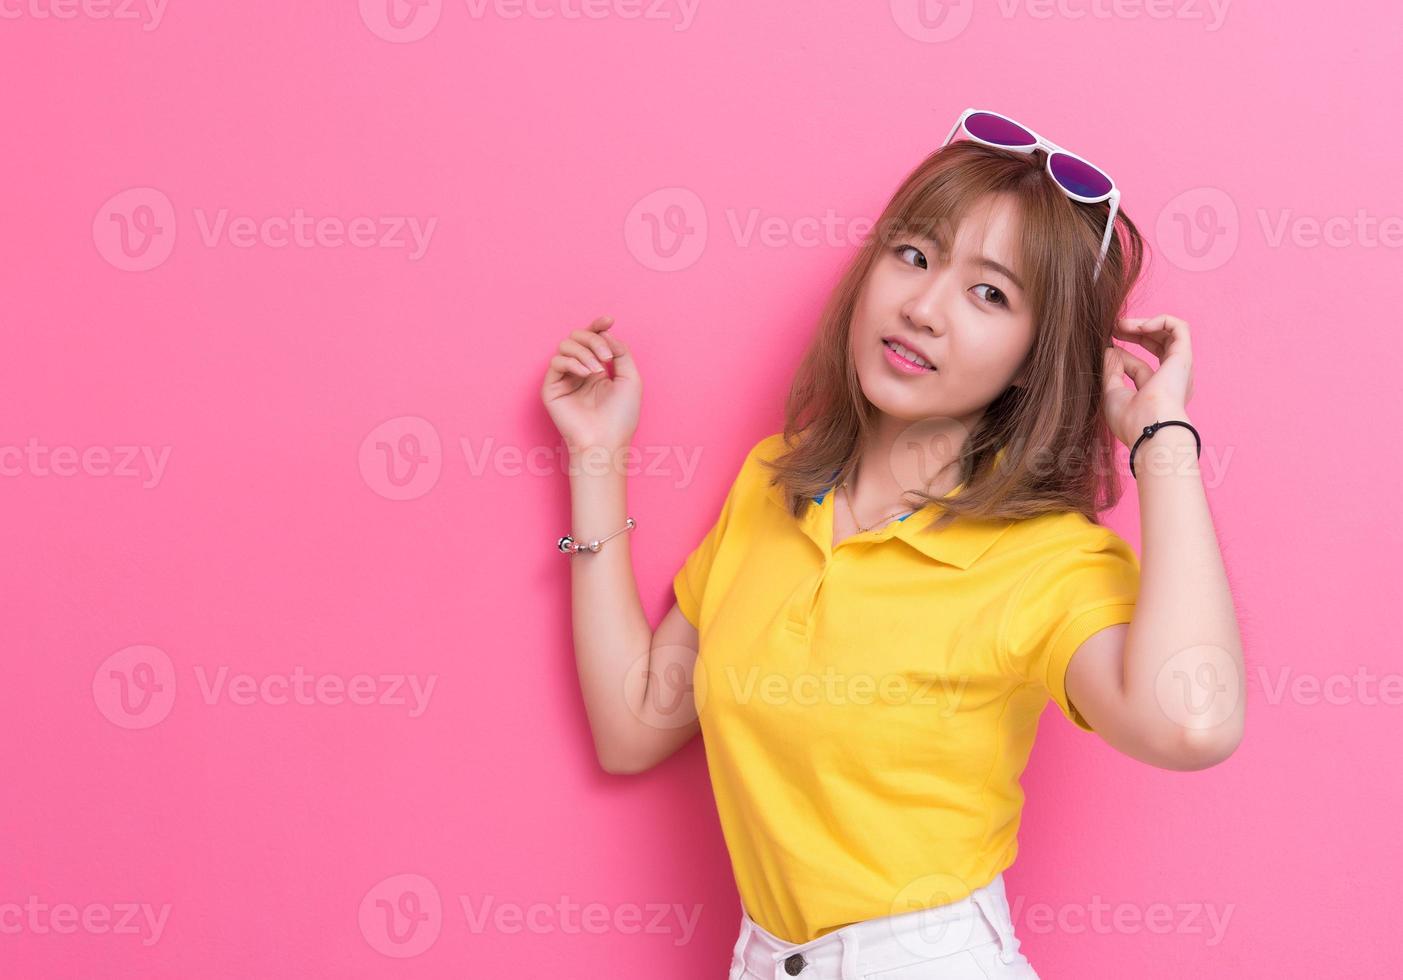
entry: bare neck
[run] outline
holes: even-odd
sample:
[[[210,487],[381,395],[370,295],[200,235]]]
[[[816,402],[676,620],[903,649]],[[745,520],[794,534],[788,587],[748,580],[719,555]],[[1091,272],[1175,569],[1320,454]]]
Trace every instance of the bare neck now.
[[[857,469],[844,492],[862,525],[872,525],[893,512],[904,512],[917,507],[920,501],[904,490],[920,490],[937,497],[951,491],[959,482],[957,463],[970,425],[958,420],[949,420],[943,425],[936,421],[916,423],[885,417],[861,450]]]

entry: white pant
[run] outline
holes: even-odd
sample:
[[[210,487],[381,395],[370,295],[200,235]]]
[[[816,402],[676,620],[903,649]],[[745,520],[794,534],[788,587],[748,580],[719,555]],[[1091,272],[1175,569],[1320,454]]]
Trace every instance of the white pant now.
[[[742,909],[741,931],[734,948],[728,980],[898,980],[1039,980],[1027,958],[1018,952],[1020,941],[1015,937],[1002,874],[998,875],[987,885],[956,902],[853,923],[802,944],[789,944],[763,929]]]

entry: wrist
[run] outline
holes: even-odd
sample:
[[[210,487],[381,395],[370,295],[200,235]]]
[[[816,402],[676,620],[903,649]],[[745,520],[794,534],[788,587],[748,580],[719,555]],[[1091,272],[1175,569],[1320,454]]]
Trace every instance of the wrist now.
[[[1133,449],[1137,440],[1141,437],[1146,427],[1157,422],[1182,421],[1196,425],[1183,408],[1165,407],[1155,407],[1151,406],[1126,415],[1117,434],[1119,441],[1129,449]],[[1165,428],[1183,428],[1180,426],[1166,426]]]
[[[570,439],[563,440],[567,453],[572,457],[597,454],[617,454],[631,445],[631,439],[619,443],[609,439],[588,438],[581,441],[574,441]]]
[[[584,478],[595,479],[616,477],[620,479],[626,478],[628,470],[627,465],[632,446],[627,445],[618,447],[601,444],[593,444],[585,446],[568,446],[568,476],[573,479]]]
[[[1128,421],[1129,426],[1127,446],[1133,446],[1135,441],[1139,438],[1146,426],[1159,422],[1164,422],[1172,420],[1183,421],[1195,424],[1189,416],[1185,407],[1179,404],[1164,404],[1149,406],[1129,416]]]
[[[1193,430],[1181,425],[1163,425],[1147,436],[1143,437],[1143,428],[1131,444],[1132,452],[1129,462],[1133,464],[1132,475],[1138,480],[1150,474],[1182,473],[1190,470],[1197,473],[1200,450],[1200,441]],[[1176,416],[1172,420],[1193,423],[1189,419]],[[1161,417],[1158,421],[1170,421],[1170,417]]]

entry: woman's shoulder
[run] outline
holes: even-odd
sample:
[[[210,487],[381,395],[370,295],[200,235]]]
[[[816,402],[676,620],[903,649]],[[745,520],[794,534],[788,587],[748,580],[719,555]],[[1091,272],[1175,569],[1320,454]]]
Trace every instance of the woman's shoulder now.
[[[1111,527],[1095,522],[1079,511],[1057,511],[1015,521],[1001,542],[1006,549],[1026,552],[1029,558],[1074,554],[1078,552],[1112,551],[1133,555],[1133,551],[1127,541]]]
[[[773,460],[784,454],[789,448],[785,443],[783,430],[763,437],[753,445],[750,451],[750,457],[757,459]]]
[[[761,463],[775,460],[788,451],[782,431],[764,436],[752,444],[743,460],[736,479],[751,482],[758,482],[762,484],[768,482],[769,470]]]
[[[764,463],[775,461],[789,450],[784,440],[783,431],[765,435],[751,445],[738,468],[733,484],[738,506],[748,507],[752,501],[764,499],[782,503],[782,494],[774,480],[774,471]]]

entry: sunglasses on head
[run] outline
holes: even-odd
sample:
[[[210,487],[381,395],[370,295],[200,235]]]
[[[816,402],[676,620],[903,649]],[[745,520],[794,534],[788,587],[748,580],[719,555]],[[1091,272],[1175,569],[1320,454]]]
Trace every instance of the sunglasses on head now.
[[[1029,128],[1005,116],[991,111],[968,108],[962,114],[942,145],[948,145],[962,129],[973,140],[988,145],[1017,152],[1030,153],[1037,149],[1045,150],[1047,171],[1057,185],[1072,199],[1082,203],[1110,202],[1109,214],[1093,279],[1097,278],[1108,249],[1121,193],[1112,178],[1097,167],[1040,136]]]

